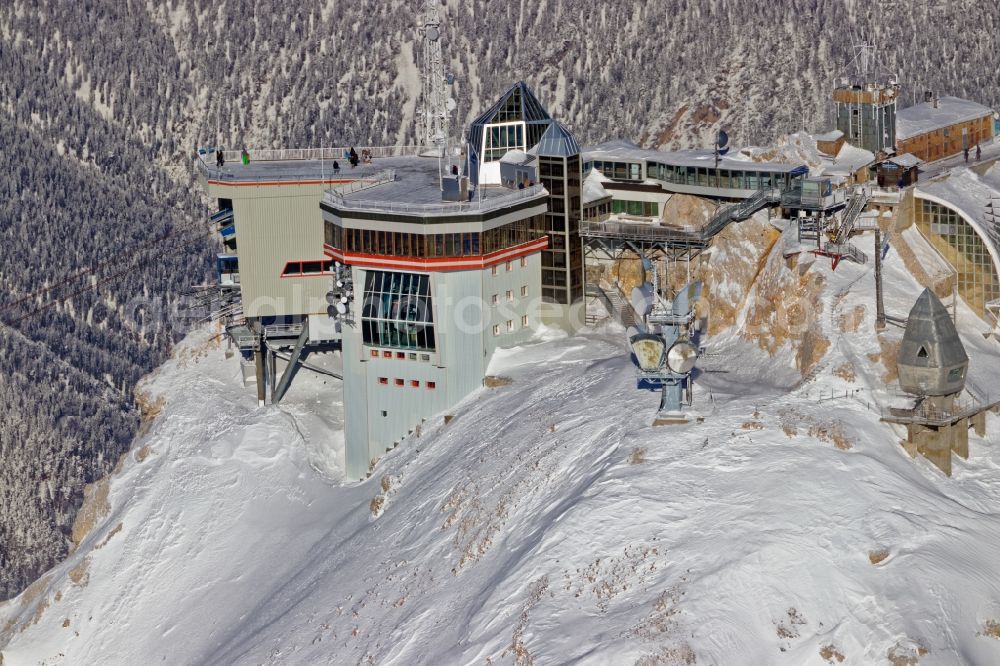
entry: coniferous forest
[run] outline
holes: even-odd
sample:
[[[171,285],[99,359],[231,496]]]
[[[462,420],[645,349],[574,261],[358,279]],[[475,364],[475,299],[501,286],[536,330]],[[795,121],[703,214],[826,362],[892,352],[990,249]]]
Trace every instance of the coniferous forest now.
[[[121,0],[6,0],[0,9],[0,599],[16,594],[67,552],[71,525],[86,484],[108,473],[130,445],[140,423],[132,396],[137,380],[164,361],[172,345],[195,320],[185,308],[185,291],[209,279],[216,245],[191,165],[196,145],[236,148],[413,144],[421,51],[416,2],[277,2],[273,0],[164,0],[156,4]],[[619,137],[665,147],[707,146],[715,129],[726,126],[736,143],[766,143],[795,130],[823,131],[833,122],[828,95],[838,76],[852,72],[853,45],[865,38],[879,46],[874,67],[877,78],[898,77],[906,106],[930,90],[1000,106],[999,16],[991,4],[966,0],[944,3],[789,0],[673,0],[614,3],[563,0],[523,3],[473,2],[442,5],[445,62],[456,78],[457,129],[514,81],[525,79],[553,115],[566,121],[583,144]]]

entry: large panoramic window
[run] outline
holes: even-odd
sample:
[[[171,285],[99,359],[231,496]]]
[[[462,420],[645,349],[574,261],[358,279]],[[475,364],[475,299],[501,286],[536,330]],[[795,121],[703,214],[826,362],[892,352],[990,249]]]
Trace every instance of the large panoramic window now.
[[[916,220],[918,227],[958,272],[958,291],[970,307],[980,315],[985,314],[985,304],[1000,297],[1000,284],[994,263],[982,239],[957,211],[931,201],[921,199],[916,202]]]
[[[419,234],[353,229],[347,229],[328,221],[325,230],[326,243],[330,246],[351,253],[420,258],[442,258],[446,257],[479,256],[514,247],[539,238],[543,233],[544,213],[532,218],[526,218],[482,232],[468,232],[444,234]]]
[[[366,276],[361,321],[363,340],[366,345],[421,350],[435,350],[435,341],[432,308],[432,301],[429,290],[429,276],[401,272],[379,271],[369,271]]]
[[[653,217],[659,215],[659,207],[657,202],[646,202],[623,200],[614,200],[611,204],[611,212],[617,214],[622,213],[636,216]]]

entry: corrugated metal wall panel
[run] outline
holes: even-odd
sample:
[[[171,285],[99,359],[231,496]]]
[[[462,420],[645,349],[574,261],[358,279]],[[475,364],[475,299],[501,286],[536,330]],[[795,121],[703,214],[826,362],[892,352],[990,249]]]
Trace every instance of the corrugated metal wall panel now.
[[[327,277],[282,278],[281,273],[287,261],[319,260],[323,258],[323,224],[319,204],[322,190],[316,186],[286,186],[254,188],[233,193],[233,200],[244,309],[247,316],[319,314],[326,311],[325,296],[331,280]]]

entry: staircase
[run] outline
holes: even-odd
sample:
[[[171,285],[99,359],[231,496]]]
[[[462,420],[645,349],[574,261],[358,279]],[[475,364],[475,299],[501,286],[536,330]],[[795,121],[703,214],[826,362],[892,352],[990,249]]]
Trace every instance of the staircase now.
[[[841,245],[846,244],[852,233],[859,216],[867,203],[868,197],[864,188],[857,188],[853,194],[841,216],[841,222],[833,242],[834,244]]]
[[[635,312],[630,303],[627,302],[618,288],[606,290],[597,284],[589,283],[586,290],[587,294],[598,298],[605,307],[611,316],[626,328],[636,325],[637,318]]]
[[[781,199],[781,191],[771,188],[760,190],[750,197],[744,200],[720,209],[705,227],[702,234],[704,238],[710,238],[723,230],[729,223],[746,220],[755,213],[770,205],[779,203]]]

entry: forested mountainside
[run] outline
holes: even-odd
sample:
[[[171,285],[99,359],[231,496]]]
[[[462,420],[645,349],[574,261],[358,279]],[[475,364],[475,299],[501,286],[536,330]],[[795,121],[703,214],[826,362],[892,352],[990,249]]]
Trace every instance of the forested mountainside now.
[[[191,152],[198,143],[256,147],[413,143],[419,60],[416,2],[304,2],[195,0],[140,3],[129,0],[7,0],[0,4],[0,234],[0,393],[0,598],[15,593],[67,551],[67,534],[85,482],[104,474],[126,448],[138,424],[130,395],[137,378],[160,363],[185,322],[170,314],[186,285],[204,280],[214,248],[191,177]],[[880,44],[879,68],[898,75],[910,103],[927,88],[997,106],[1000,18],[988,3],[818,2],[814,0],[675,0],[611,3],[558,0],[503,3],[475,0],[442,4],[446,59],[456,76],[457,128],[515,80],[526,79],[552,113],[568,122],[584,143],[626,136],[652,146],[703,145],[721,123],[741,142],[765,143],[790,130],[827,128],[831,116],[827,100],[834,78],[850,69],[851,45],[862,35]]]

